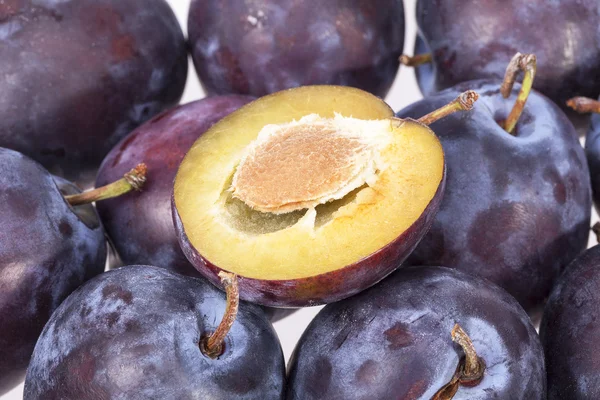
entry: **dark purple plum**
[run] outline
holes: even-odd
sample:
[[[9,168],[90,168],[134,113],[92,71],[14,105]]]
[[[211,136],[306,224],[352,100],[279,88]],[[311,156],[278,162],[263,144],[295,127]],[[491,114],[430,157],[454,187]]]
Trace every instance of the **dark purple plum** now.
[[[326,2],[315,0],[260,0],[249,2],[237,0],[192,0],[188,22],[189,40],[195,67],[205,91],[210,94],[224,94],[233,93],[260,96],[297,86],[320,84],[354,86],[384,98],[396,77],[404,41],[404,12],[402,0],[330,0]]]
[[[464,352],[453,340],[451,334],[456,324],[460,325],[471,340],[477,357],[484,364],[482,380],[480,366],[478,378],[471,387],[460,385],[454,397],[442,397],[438,399],[470,400],[501,399],[544,400],[546,391],[543,351],[537,334],[526,313],[510,295],[489,281],[452,269],[440,267],[412,267],[399,270],[376,286],[350,298],[325,306],[306,329],[295,349],[290,362],[287,392],[287,400],[336,399],[352,400],[391,399],[415,399],[429,400],[453,378],[459,364],[465,365]]]
[[[515,104],[516,88],[507,100],[499,92],[501,81],[480,80],[467,82],[424,99],[397,113],[400,117],[419,117],[445,104],[467,87],[481,94],[472,111],[453,115],[431,125],[442,142],[447,164],[447,183],[444,198],[432,227],[406,263],[414,265],[445,265],[487,278],[507,290],[530,313],[540,310],[561,270],[587,247],[591,214],[591,199],[590,178],[583,149],[569,120],[555,104],[535,91],[531,92],[512,136],[497,123],[505,119]]]
[[[84,282],[103,271],[106,258],[106,249],[103,230],[96,213],[91,205],[72,207],[66,202],[58,186],[67,195],[78,191],[73,185],[59,178],[57,183],[41,165],[15,151],[0,148],[0,221],[2,227],[0,237],[0,396],[17,384],[23,377],[36,341],[51,314],[68,295]]]
[[[543,0],[522,1],[518,0],[490,0],[486,1],[468,0],[417,0],[417,19],[420,38],[417,42],[415,53],[432,52],[434,68],[420,74],[419,81],[424,94],[432,94],[432,90],[441,90],[469,80],[485,78],[502,78],[506,65],[517,51],[535,53],[538,58],[539,70],[534,87],[565,109],[564,105],[568,98],[578,95],[597,98],[600,93],[600,11],[597,0],[565,1],[550,2]],[[579,123],[585,122],[582,117],[570,112],[569,116]]]
[[[165,0],[7,0],[0,3],[0,94],[0,146],[17,150],[40,162],[53,173],[87,186],[91,184],[102,159],[118,140],[142,123],[164,109],[178,103],[183,91],[187,73],[187,54],[184,36],[174,14]]]
[[[157,116],[129,134],[108,153],[99,170],[95,186],[103,186],[120,178],[140,160],[144,161],[148,169],[149,178],[142,191],[126,196],[108,200],[98,203],[97,208],[103,223],[112,243],[124,264],[144,264],[160,266],[186,275],[201,276],[185,257],[177,241],[171,210],[171,198],[173,190],[173,181],[181,161],[196,139],[215,123],[228,114],[251,101],[251,97],[234,95],[211,97],[172,109]]]
[[[130,266],[110,271],[87,283],[69,297],[55,313],[46,326],[36,346],[26,379],[24,397],[29,400],[80,399],[265,399],[282,399],[285,376],[284,358],[276,333],[260,308],[248,303],[240,303],[236,319],[226,337],[221,355],[214,359],[205,355],[199,346],[205,337],[212,334],[224,315],[227,302],[223,293],[206,281],[181,275],[162,268],[146,266]]]
[[[540,330],[541,338],[546,358],[549,400],[583,400],[600,398],[600,246],[595,246],[586,251],[570,264],[554,289],[545,308]]]

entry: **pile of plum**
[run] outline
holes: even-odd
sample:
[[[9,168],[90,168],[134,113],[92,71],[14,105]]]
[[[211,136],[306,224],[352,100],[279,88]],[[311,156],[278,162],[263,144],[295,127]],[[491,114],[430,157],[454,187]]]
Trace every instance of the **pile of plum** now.
[[[0,0],[0,397],[25,379],[24,399],[298,399],[548,400],[600,399],[600,246],[587,249],[593,203],[600,208],[600,114],[600,75],[600,9],[597,0],[567,2],[500,0],[417,0],[418,35],[413,56],[403,55],[405,18],[402,0],[191,0],[187,40],[166,0]],[[287,366],[272,322],[299,307],[327,304],[305,330]],[[413,68],[425,98],[395,113],[384,101],[401,63]],[[178,106],[188,75],[188,52],[208,98]],[[579,135],[587,130],[584,151]]]

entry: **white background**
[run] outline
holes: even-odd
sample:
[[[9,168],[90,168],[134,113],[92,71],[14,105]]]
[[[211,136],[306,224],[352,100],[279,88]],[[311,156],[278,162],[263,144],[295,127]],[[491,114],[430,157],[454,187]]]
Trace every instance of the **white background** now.
[[[296,342],[306,326],[318,311],[320,307],[302,309],[274,324],[282,344],[287,362]],[[386,100],[396,112],[405,106],[423,98],[418,88],[413,71],[409,68],[402,67],[397,76],[394,84]],[[413,46],[416,33],[415,8],[416,0],[404,0],[406,18],[405,53],[412,54]],[[181,103],[185,103],[205,97],[199,84],[191,60],[187,85]],[[173,8],[184,31],[187,32],[187,16],[190,0],[167,0]],[[4,396],[0,396],[0,400],[21,400],[23,387],[20,385]],[[594,220],[598,218],[594,213]],[[590,244],[594,243],[590,237]]]

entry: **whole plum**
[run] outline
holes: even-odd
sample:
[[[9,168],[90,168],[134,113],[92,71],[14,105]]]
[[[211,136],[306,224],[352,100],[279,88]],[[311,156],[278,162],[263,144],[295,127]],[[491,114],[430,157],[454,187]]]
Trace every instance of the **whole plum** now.
[[[187,55],[184,37],[175,16],[165,0],[69,0],[63,1],[35,0],[10,0],[0,2],[0,91],[0,146],[17,150],[40,162],[52,173],[86,186],[92,183],[96,170],[103,158],[116,142],[133,129],[162,110],[177,103],[182,94],[187,74]]]
[[[325,84],[355,86],[383,98],[387,94],[397,73],[404,42],[404,10],[402,0],[303,0],[260,0],[251,2],[236,0],[192,0],[188,22],[189,40],[195,67],[205,91],[211,94],[237,93],[259,96],[302,85]]]
[[[106,249],[103,230],[96,212],[91,205],[72,207],[66,202],[60,190],[66,195],[79,191],[73,185],[59,178],[56,183],[52,176],[42,166],[21,154],[11,150],[0,148],[0,221],[2,226],[0,237],[0,395],[16,385],[24,375],[36,342],[45,324],[53,312],[70,293],[83,283],[104,270]]]

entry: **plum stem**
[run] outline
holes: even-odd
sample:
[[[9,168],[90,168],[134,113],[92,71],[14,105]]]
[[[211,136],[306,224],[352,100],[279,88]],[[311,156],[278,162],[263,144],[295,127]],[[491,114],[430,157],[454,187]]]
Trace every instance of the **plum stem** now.
[[[518,74],[521,70],[525,73],[517,99],[509,115],[504,123],[504,128],[508,133],[513,134],[515,127],[523,112],[526,102],[531,91],[537,68],[537,62],[535,54],[525,54],[517,53],[511,60],[507,68],[503,82],[501,86],[500,91],[504,98],[508,98],[510,95]]]
[[[432,53],[422,53],[424,54],[413,55],[412,57],[404,54],[400,56],[399,61],[402,64],[409,67],[415,67],[424,64],[432,62]]]
[[[597,243],[599,243],[600,245],[600,222],[596,222],[592,227],[591,229],[592,231],[596,236]]]
[[[593,99],[585,97],[573,97],[566,102],[566,105],[571,108],[575,111],[579,113],[600,113],[600,101]]]
[[[470,338],[464,330],[456,323],[451,332],[451,336],[453,341],[461,346],[465,356],[461,358],[452,379],[439,390],[430,400],[451,400],[458,390],[459,386],[466,386],[470,387],[475,386],[480,383],[483,378],[485,370],[485,363],[478,355]]]
[[[424,125],[429,125],[449,115],[459,111],[467,111],[472,109],[479,96],[475,91],[470,90],[460,94],[457,98],[448,104],[440,108],[435,110],[417,120]]]
[[[144,163],[140,163],[134,168],[125,174],[121,179],[102,187],[78,194],[65,196],[65,200],[72,206],[87,204],[98,201],[120,196],[134,190],[139,191],[146,181],[147,167]]]
[[[203,354],[212,359],[218,358],[223,352],[224,348],[223,344],[225,339],[236,319],[239,305],[239,291],[237,275],[222,271],[218,274],[226,292],[226,299],[227,303],[225,313],[217,329],[209,336],[200,341],[200,347]]]

